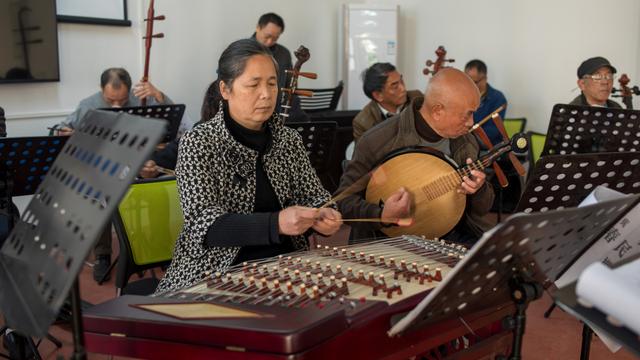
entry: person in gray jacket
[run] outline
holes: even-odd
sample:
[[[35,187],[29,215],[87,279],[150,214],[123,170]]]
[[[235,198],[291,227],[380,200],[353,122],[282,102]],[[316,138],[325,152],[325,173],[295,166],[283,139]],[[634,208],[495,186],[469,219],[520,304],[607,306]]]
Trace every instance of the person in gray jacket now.
[[[132,87],[132,82],[129,74],[124,68],[109,68],[102,73],[100,79],[101,90],[81,101],[75,111],[69,115],[64,122],[55,126],[52,130],[52,135],[71,136],[89,110],[96,109],[114,107],[141,106],[141,99],[147,98],[147,105],[172,104],[172,100],[149,82],[140,82]],[[94,280],[100,283],[107,280],[111,263],[112,245],[111,228],[109,225],[103,232],[94,249],[95,261],[93,269]]]
[[[104,71],[100,78],[100,84],[101,90],[86,98],[81,100],[75,111],[69,115],[65,121],[56,127],[57,135],[71,135],[82,119],[88,110],[115,107],[124,107],[141,106],[140,100],[146,98],[148,105],[153,105],[172,104],[172,100],[159,90],[150,82],[140,82],[132,87],[132,82],[129,73],[123,68],[109,68]]]

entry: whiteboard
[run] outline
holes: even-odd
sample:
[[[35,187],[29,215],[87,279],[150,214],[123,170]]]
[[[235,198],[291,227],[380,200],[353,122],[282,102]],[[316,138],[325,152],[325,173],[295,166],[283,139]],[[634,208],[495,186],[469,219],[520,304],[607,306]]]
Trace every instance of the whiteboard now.
[[[361,75],[364,70],[374,63],[379,62],[388,62],[396,66],[398,53],[397,34],[398,6],[347,4],[344,8],[344,35],[343,76],[345,83],[345,97],[343,101],[343,108],[357,110],[361,109],[371,100],[363,93]]]
[[[126,4],[126,0],[56,0],[58,20],[65,22],[74,22],[111,24],[116,25],[122,22],[128,22]]]

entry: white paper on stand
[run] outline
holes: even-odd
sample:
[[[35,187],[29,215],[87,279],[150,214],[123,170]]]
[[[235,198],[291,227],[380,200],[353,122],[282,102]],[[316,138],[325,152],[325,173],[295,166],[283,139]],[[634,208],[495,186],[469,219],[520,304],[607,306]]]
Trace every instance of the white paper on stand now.
[[[628,212],[584,253],[580,258],[575,261],[569,269],[562,274],[562,276],[555,281],[555,285],[559,288],[564,287],[576,281],[582,272],[590,265],[596,263],[615,264],[630,256],[640,253],[640,213],[640,206],[636,206]],[[579,207],[590,205],[604,201],[616,199],[626,196],[625,194],[618,192],[607,187],[598,186],[580,203]],[[617,352],[622,346],[604,334],[600,329],[592,327],[592,329],[600,338],[610,351]]]
[[[640,335],[640,312],[636,310],[640,302],[640,260],[636,260],[612,270],[602,263],[595,263],[586,268],[579,277],[576,287],[576,295],[582,304],[586,302],[614,319],[613,325],[621,324]]]
[[[599,239],[578,259],[554,283],[559,288],[564,287],[576,281],[583,270],[593,263],[598,262],[602,262],[610,265],[618,263],[623,260],[640,252],[640,206],[636,206],[625,214],[624,216]],[[585,206],[601,202],[620,198],[628,195],[626,195],[605,187],[599,186],[594,189],[590,195],[585,198],[579,207]]]

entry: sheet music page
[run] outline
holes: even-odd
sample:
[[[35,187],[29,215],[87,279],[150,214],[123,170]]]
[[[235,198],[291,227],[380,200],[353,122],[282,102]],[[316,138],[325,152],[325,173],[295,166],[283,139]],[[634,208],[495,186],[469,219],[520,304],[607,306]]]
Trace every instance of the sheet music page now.
[[[640,204],[632,209],[599,239],[578,259],[574,263],[562,276],[555,281],[555,285],[560,288],[576,281],[580,275],[589,265],[602,263],[610,265],[617,263],[633,255],[640,253],[640,225],[637,220],[640,219]],[[604,201],[620,198],[626,195],[606,187],[598,186],[581,202],[580,207],[589,205]],[[607,336],[599,329],[592,327],[592,329],[598,335],[609,350],[615,353],[622,347]]]
[[[584,270],[577,281],[576,294],[580,303],[584,306],[592,306],[605,313],[612,324],[617,325],[623,325],[640,335],[640,312],[636,311],[640,300],[640,258],[622,266],[612,269],[601,263],[594,263]]]
[[[583,270],[593,263],[600,262],[609,265],[615,264],[640,252],[640,204],[632,209],[599,239],[578,259],[574,262],[572,266],[555,281],[555,285],[559,288],[564,287],[569,284],[576,281]],[[592,193],[578,206],[581,207],[604,201],[615,199],[626,196],[626,195],[605,187],[597,186]]]

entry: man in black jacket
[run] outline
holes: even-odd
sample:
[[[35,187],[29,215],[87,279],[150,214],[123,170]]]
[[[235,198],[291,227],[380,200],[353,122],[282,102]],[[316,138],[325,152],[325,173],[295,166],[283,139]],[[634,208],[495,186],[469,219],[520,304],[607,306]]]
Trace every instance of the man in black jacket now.
[[[582,62],[577,71],[578,78],[577,83],[582,93],[569,104],[574,105],[594,106],[614,108],[622,108],[619,104],[614,101],[609,99],[613,86],[614,76],[616,72],[616,68],[612,66],[608,60],[602,57],[593,57]]]
[[[293,67],[291,53],[285,46],[277,43],[280,36],[284,31],[285,27],[284,20],[278,15],[274,13],[266,13],[260,17],[254,33],[251,37],[269,49],[278,64],[278,84],[280,89],[288,86],[286,70],[291,70]],[[292,105],[287,122],[310,121],[309,116],[300,108],[300,101],[298,97],[294,95],[292,99]],[[278,113],[281,113],[279,100],[276,108]]]

